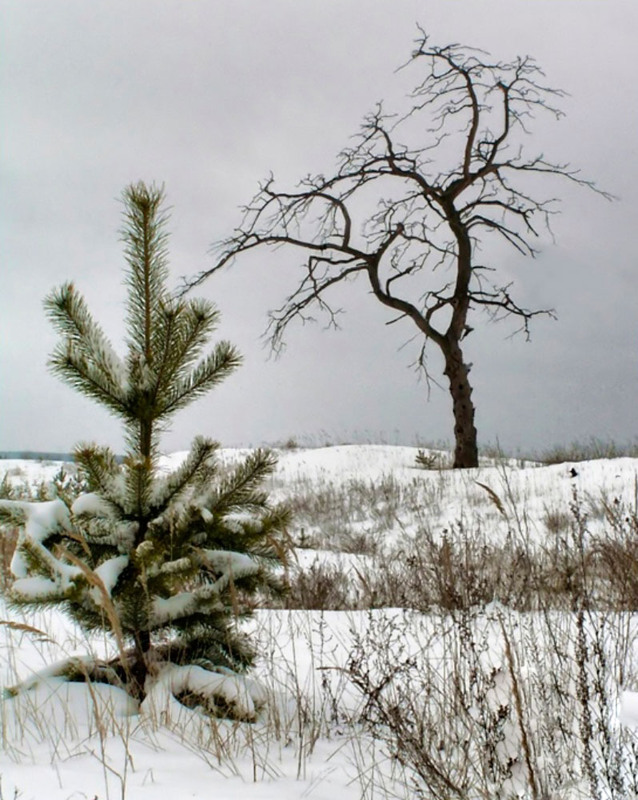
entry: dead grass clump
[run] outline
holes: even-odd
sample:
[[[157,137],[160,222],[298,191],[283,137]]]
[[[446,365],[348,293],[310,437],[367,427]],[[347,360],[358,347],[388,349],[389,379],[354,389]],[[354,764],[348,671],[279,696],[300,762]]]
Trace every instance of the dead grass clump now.
[[[622,620],[609,615],[603,618],[585,611],[550,614],[519,615],[497,604],[484,608],[477,607],[456,612],[407,617],[393,616],[371,617],[368,627],[356,636],[344,672],[361,696],[361,723],[382,743],[402,767],[413,797],[456,799],[510,797],[542,798],[587,796],[601,800],[625,800],[636,795],[638,758],[633,733],[616,725],[613,691],[633,642],[625,635]]]
[[[369,555],[353,565],[316,561],[310,569],[297,571],[291,578],[287,605],[291,608],[344,610],[387,607],[412,609],[425,612],[435,609],[454,611],[485,606],[495,601],[517,611],[574,610],[577,597],[579,606],[605,612],[638,610],[638,524],[636,517],[619,511],[602,534],[594,536],[589,531],[587,514],[577,503],[556,521],[558,532],[547,532],[546,538],[532,544],[512,534],[502,542],[495,542],[479,529],[471,531],[464,522],[451,526],[436,535],[425,527],[414,536],[406,536],[394,545],[366,551]],[[364,553],[364,547],[355,542],[351,552]]]
[[[542,522],[548,534],[556,537],[561,534],[565,534],[569,530],[572,520],[572,515],[567,511],[563,509],[546,509],[542,518]]]
[[[424,470],[446,470],[452,468],[452,461],[450,453],[423,449],[419,449],[415,457],[415,466]]]
[[[553,446],[534,457],[538,460],[547,465],[603,459],[611,459],[625,457],[638,458],[638,442],[620,444],[611,440],[605,440],[593,437],[588,442],[573,442],[569,444]]]
[[[353,592],[353,582],[352,577],[345,568],[339,565],[315,561],[309,568],[295,570],[288,579],[287,590],[282,602],[285,607],[289,609],[326,610],[341,610],[359,607]]]
[[[525,549],[512,545],[494,546],[482,541],[465,538],[457,530],[448,532],[438,539],[427,533],[422,533],[408,544],[361,561],[353,566],[317,561],[308,569],[296,571],[290,578],[286,606],[290,608],[345,610],[372,608],[406,608],[426,612],[434,608],[450,611],[484,605],[496,601],[521,610],[538,607],[538,599],[533,591],[536,568]]]

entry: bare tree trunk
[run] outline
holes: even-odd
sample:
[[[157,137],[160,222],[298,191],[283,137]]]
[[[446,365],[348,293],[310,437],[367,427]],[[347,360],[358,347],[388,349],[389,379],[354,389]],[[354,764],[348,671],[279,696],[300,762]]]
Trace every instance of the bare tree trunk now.
[[[444,374],[448,377],[453,406],[455,447],[453,468],[472,468],[478,466],[477,430],[474,423],[475,409],[471,398],[472,390],[469,380],[470,366],[464,362],[462,352],[458,342],[448,342],[443,350],[446,364]]]
[[[519,57],[510,62],[494,61],[485,53],[455,44],[440,47],[429,44],[427,34],[420,29],[421,38],[410,59],[425,65],[425,73],[410,95],[413,106],[399,118],[383,112],[381,105],[365,117],[358,137],[341,152],[335,174],[306,177],[294,191],[276,191],[272,175],[245,208],[243,220],[228,239],[219,243],[219,256],[213,265],[185,284],[190,289],[255,247],[287,245],[306,253],[300,280],[281,306],[270,314],[268,334],[275,350],[281,346],[285,329],[294,320],[305,322],[313,305],[328,315],[330,326],[338,327],[339,309],[332,307],[329,295],[336,286],[366,273],[375,298],[398,314],[388,324],[406,318],[443,352],[453,405],[456,468],[478,467],[477,438],[472,390],[459,342],[471,331],[467,315],[483,310],[493,319],[517,316],[526,335],[533,316],[554,314],[548,309],[533,311],[519,305],[512,296],[509,282],[489,278],[495,267],[474,262],[475,250],[487,235],[493,235],[523,255],[534,256],[539,220],[549,228],[552,199],[529,193],[525,176],[559,177],[612,198],[566,164],[548,162],[542,153],[527,157],[516,143],[519,132],[540,109],[560,118],[561,113],[554,101],[564,93],[546,87],[542,71],[530,57]],[[423,130],[423,143],[405,147],[399,131],[403,124]],[[374,195],[373,187],[379,187],[372,216],[360,220],[359,195],[366,205]],[[351,235],[362,222],[362,235]],[[434,166],[439,151],[442,157],[439,167]],[[418,363],[425,368],[423,349]],[[410,275],[414,282],[408,291]]]

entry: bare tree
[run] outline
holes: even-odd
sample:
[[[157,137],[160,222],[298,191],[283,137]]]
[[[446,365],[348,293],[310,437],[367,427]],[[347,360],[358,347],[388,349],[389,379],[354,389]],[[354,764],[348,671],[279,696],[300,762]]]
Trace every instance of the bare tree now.
[[[548,227],[556,199],[536,192],[543,179],[559,177],[599,191],[566,164],[553,163],[540,154],[528,157],[523,146],[528,123],[537,112],[547,112],[558,119],[562,114],[555,104],[564,94],[543,84],[543,73],[531,57],[519,57],[510,62],[492,62],[488,53],[455,44],[433,47],[422,30],[416,48],[404,68],[419,70],[419,81],[411,93],[407,110],[401,115],[387,115],[380,104],[365,118],[355,142],[340,154],[335,175],[306,177],[293,192],[276,191],[272,176],[259,189],[234,234],[218,246],[216,264],[188,282],[194,287],[242,254],[257,247],[290,245],[303,253],[302,275],[292,294],[270,316],[268,331],[274,350],[280,349],[285,331],[292,320],[308,320],[313,306],[327,314],[329,324],[336,327],[339,309],[333,306],[329,295],[335,286],[363,274],[376,299],[398,315],[387,324],[408,317],[423,338],[418,362],[427,375],[425,345],[430,340],[440,349],[453,406],[455,445],[454,467],[474,467],[478,462],[474,403],[463,341],[473,328],[467,323],[471,311],[483,309],[494,319],[516,317],[525,336],[534,315],[553,315],[550,309],[530,310],[516,303],[509,283],[494,278],[495,266],[478,262],[479,245],[491,233],[522,254],[533,256],[539,229]]]

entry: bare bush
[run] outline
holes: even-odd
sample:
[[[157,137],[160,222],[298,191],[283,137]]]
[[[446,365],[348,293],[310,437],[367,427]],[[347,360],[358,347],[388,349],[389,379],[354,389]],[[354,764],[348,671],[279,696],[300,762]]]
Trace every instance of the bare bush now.
[[[638,458],[638,442],[621,444],[612,440],[605,440],[594,437],[585,442],[574,441],[569,444],[556,445],[536,455],[537,460],[545,464],[558,464],[603,459],[612,459],[624,457]]]
[[[335,610],[353,608],[352,591],[352,578],[344,568],[335,564],[322,563],[317,561],[308,568],[295,570],[288,580],[287,590],[284,601],[285,606],[290,609],[325,610]]]
[[[622,800],[635,796],[638,762],[632,734],[617,725],[611,691],[630,648],[630,640],[616,620],[586,614],[545,614],[520,617],[497,605],[423,617],[372,617],[368,628],[356,639],[345,671],[361,696],[361,720],[404,767],[415,798],[541,798],[577,796],[586,788],[592,797]],[[625,648],[613,651],[600,639],[603,629],[606,637],[621,640]]]

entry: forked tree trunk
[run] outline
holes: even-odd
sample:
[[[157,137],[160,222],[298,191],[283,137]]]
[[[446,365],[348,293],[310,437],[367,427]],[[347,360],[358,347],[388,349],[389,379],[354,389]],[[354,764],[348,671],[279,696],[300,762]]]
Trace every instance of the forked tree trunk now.
[[[458,342],[448,343],[444,350],[445,364],[444,374],[448,377],[453,406],[455,447],[453,468],[472,468],[478,466],[477,430],[474,423],[475,411],[471,397],[472,393],[472,388],[469,381],[469,373],[470,367],[464,362],[462,352]]]

